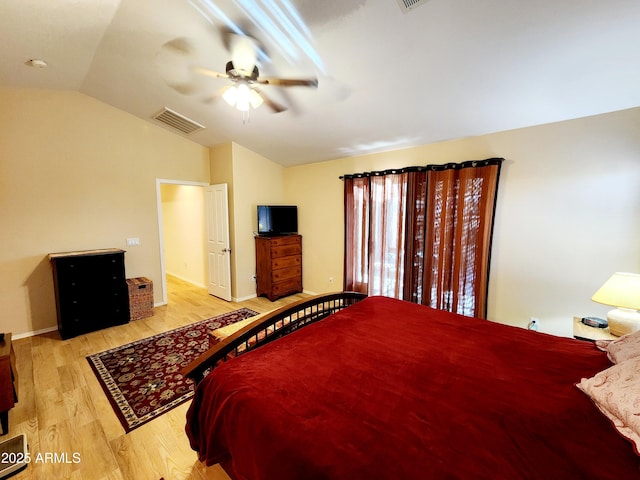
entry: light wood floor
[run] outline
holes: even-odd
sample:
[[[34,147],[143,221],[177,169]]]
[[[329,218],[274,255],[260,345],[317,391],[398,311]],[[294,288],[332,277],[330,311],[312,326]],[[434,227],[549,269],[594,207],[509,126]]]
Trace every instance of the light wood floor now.
[[[95,353],[239,308],[246,307],[262,313],[307,296],[295,295],[273,302],[261,297],[238,303],[230,303],[208,295],[205,290],[174,278],[168,277],[168,305],[155,308],[153,317],[62,341],[57,332],[14,341],[19,379],[19,401],[9,413],[9,435],[0,438],[4,440],[25,432],[29,444],[32,462],[24,471],[12,477],[17,480],[31,479],[116,480],[185,480],[228,480],[227,476],[219,466],[206,467],[197,460],[196,453],[190,449],[184,429],[185,417],[190,401],[126,434],[109,403],[85,357]],[[81,460],[74,464],[74,454]],[[69,463],[61,462],[67,456]]]

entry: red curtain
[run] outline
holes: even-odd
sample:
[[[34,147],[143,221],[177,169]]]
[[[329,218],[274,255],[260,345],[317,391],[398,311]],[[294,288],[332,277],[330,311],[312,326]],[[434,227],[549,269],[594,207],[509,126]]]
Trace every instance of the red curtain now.
[[[486,314],[491,238],[499,173],[502,159],[457,163],[345,176],[345,289],[399,298],[462,314],[485,318]]]

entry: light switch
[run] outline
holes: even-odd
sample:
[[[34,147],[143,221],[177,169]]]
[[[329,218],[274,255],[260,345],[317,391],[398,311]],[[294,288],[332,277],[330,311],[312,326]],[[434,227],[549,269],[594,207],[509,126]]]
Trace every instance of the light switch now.
[[[131,238],[127,238],[126,241],[127,246],[139,246],[141,245],[140,240],[138,237],[135,237]]]

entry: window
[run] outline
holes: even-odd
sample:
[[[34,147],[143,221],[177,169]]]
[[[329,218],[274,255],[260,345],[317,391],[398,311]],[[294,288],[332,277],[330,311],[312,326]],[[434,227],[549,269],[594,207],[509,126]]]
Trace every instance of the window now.
[[[488,279],[490,246],[498,178],[502,159],[487,160],[377,172],[345,176],[345,289],[403,299],[462,314],[485,317]]]

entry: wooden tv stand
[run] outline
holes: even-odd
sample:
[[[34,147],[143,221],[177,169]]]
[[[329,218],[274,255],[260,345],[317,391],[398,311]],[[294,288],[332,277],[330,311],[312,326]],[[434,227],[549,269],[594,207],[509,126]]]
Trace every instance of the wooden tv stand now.
[[[256,253],[256,264],[257,296],[265,296],[272,301],[284,296],[302,292],[302,236],[296,234],[270,237],[262,236],[255,237]]]

